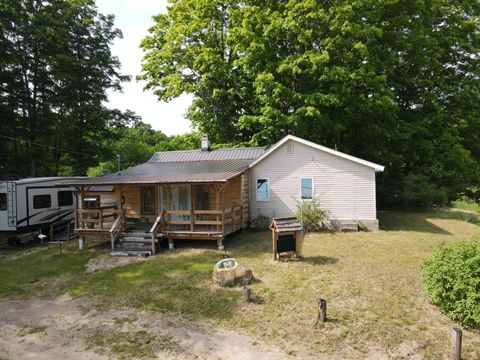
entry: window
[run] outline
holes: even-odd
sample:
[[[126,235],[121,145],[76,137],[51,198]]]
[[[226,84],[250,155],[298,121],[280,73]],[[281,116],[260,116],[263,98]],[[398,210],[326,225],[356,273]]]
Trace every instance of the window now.
[[[167,190],[163,185],[162,188],[162,192],[163,210],[169,210],[169,205],[168,201],[169,201],[168,197],[169,195]]]
[[[188,188],[187,186],[179,186],[178,189],[178,209],[181,210],[188,210],[189,207]]]
[[[0,193],[0,211],[4,211],[7,210],[7,194],[5,193]]]
[[[206,210],[210,209],[209,185],[197,185],[195,188],[195,209],[198,210]]]
[[[155,214],[155,187],[153,186],[143,186],[141,192],[141,210],[142,214],[146,215],[150,215]]]
[[[268,201],[269,199],[269,180],[267,179],[257,179],[256,186],[256,200],[259,201]]]
[[[49,195],[34,195],[33,198],[33,208],[35,209],[50,208],[51,206],[51,196]]]
[[[58,205],[59,207],[64,206],[69,206],[73,205],[73,195],[72,191],[59,191],[58,194]]]
[[[85,197],[83,201],[83,208],[86,209],[96,209],[100,208],[100,196],[96,195],[89,195]]]
[[[301,199],[313,199],[313,193],[314,195],[313,186],[313,178],[309,177],[310,178],[301,178]]]

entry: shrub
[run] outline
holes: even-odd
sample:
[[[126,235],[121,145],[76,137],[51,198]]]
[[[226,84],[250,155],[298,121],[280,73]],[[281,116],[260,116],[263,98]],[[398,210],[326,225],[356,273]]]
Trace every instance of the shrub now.
[[[480,242],[476,241],[470,241],[468,242],[459,242],[448,245],[442,244],[424,264],[423,269],[423,278],[427,294],[434,304],[438,305],[442,311],[454,320],[465,325],[474,326],[480,326]]]
[[[322,228],[322,221],[326,219],[328,214],[326,210],[321,208],[319,200],[315,199],[309,200],[296,200],[296,210],[295,215],[303,227],[306,232],[315,231],[320,231]]]

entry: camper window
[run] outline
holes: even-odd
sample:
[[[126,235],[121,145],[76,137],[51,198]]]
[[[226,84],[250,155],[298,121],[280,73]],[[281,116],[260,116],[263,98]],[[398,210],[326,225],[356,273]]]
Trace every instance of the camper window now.
[[[4,211],[7,210],[7,194],[5,193],[0,193],[0,211]]]
[[[46,194],[44,195],[34,195],[33,198],[33,208],[36,209],[48,208],[51,207],[51,196]]]
[[[73,195],[72,191],[59,191],[58,194],[58,206],[60,207],[65,206],[69,206],[73,205]]]

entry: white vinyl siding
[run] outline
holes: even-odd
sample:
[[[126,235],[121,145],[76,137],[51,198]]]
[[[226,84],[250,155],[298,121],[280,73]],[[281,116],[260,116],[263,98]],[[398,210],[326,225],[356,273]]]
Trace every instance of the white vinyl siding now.
[[[328,210],[331,218],[340,219],[376,220],[375,183],[375,169],[297,142],[294,153],[288,153],[288,146],[289,140],[261,161],[252,167],[250,174],[251,179],[269,178],[269,201],[256,201],[255,187],[251,197],[250,212],[252,221],[259,216],[274,217],[285,217],[294,215],[296,202],[301,196],[301,178],[312,178],[314,196],[319,200],[322,207]]]

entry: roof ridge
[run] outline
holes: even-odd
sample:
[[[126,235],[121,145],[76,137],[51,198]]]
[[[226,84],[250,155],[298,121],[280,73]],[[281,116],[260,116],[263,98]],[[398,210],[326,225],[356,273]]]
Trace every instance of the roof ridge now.
[[[210,152],[222,150],[223,151],[228,150],[232,150],[251,149],[265,149],[266,147],[259,146],[257,147],[249,147],[229,148],[224,148],[212,149],[207,152]],[[160,153],[164,153],[183,152],[201,152],[205,150],[197,149],[188,149],[186,150],[170,150],[160,151],[156,151],[155,154]]]

